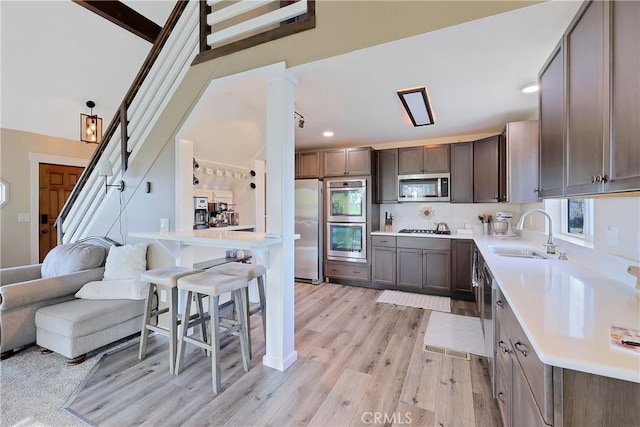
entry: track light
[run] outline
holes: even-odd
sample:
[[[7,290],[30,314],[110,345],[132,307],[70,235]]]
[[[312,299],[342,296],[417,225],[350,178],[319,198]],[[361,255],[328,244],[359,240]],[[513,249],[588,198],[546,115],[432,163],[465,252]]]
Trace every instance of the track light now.
[[[299,112],[294,112],[294,118],[295,116],[298,120],[298,126],[299,128],[303,128],[305,123],[304,115],[303,117]]]

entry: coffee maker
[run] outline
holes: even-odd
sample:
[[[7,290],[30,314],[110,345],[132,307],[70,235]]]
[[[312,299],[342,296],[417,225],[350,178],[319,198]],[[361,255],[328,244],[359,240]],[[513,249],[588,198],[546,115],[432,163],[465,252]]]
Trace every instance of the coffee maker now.
[[[194,197],[194,224],[193,229],[205,229],[209,228],[208,221],[209,223],[208,202],[208,197]]]
[[[228,204],[223,202],[216,202],[212,203],[209,203],[208,206],[210,217],[210,227],[224,227],[229,225],[228,214],[227,216],[228,208]]]

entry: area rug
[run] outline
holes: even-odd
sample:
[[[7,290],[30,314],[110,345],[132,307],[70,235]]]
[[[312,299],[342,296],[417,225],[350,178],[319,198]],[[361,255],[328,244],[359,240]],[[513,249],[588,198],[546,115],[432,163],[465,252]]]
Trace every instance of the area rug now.
[[[438,312],[434,312],[430,315],[424,339],[425,350],[435,351],[440,353],[447,354],[446,350],[452,350],[462,353],[472,353],[481,356],[488,356],[485,346],[484,336],[479,318]]]
[[[65,402],[75,391],[106,352],[112,352],[130,345],[135,345],[140,340],[139,336],[122,340],[90,354],[86,362],[73,366],[67,365],[65,358],[57,353],[40,354],[37,346],[30,347],[0,362],[0,426],[44,426],[59,427],[86,426],[86,424],[62,409]]]
[[[435,310],[445,312],[451,312],[451,301],[449,297],[443,297],[390,290],[385,290],[377,300],[377,302],[390,304],[407,306],[425,309]]]

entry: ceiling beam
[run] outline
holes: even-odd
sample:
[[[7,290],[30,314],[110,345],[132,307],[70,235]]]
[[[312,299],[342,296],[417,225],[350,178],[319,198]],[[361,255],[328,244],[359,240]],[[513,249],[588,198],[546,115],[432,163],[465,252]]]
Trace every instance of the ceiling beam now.
[[[72,0],[77,4],[93,12],[115,24],[148,41],[154,43],[162,28],[157,24],[123,3],[118,1]]]

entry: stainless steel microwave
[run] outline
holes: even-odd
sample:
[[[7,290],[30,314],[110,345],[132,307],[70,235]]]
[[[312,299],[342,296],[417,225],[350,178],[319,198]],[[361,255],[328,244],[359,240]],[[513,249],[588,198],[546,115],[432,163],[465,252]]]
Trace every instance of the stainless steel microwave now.
[[[450,201],[449,191],[450,173],[439,173],[437,174],[422,174],[398,175],[398,202],[404,202],[446,201]]]

